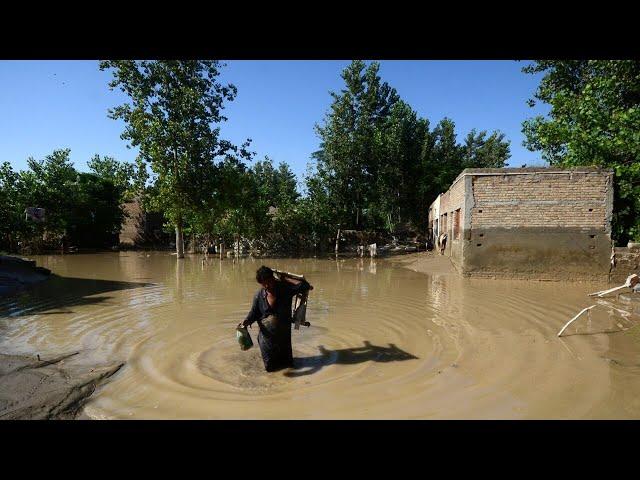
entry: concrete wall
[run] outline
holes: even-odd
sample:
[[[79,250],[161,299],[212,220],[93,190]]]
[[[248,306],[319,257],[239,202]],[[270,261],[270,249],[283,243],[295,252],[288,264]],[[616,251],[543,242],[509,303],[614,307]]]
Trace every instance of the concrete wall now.
[[[568,170],[540,168],[515,169],[465,169],[443,197],[446,208],[441,207],[441,212],[453,210],[461,206],[463,231],[461,240],[453,240],[445,253],[451,257],[453,263],[464,275],[550,279],[607,279],[610,270],[611,242],[611,221],[613,197],[612,172],[591,168],[579,168]]]

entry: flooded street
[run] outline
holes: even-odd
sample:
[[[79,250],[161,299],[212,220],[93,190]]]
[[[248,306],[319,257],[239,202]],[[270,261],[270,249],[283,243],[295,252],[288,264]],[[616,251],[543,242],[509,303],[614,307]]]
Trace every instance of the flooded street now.
[[[467,279],[442,268],[443,258],[423,258],[435,264],[432,273],[418,273],[386,259],[270,259],[214,260],[203,266],[199,256],[190,256],[179,262],[166,252],[124,252],[114,253],[32,257],[58,276],[19,296],[0,300],[0,354],[51,356],[81,350],[87,361],[124,361],[127,365],[91,397],[84,414],[96,419],[383,419],[640,418],[640,334],[632,319],[621,319],[605,306],[567,329],[565,337],[557,338],[558,330],[581,309],[596,302],[586,294],[608,287],[602,284]],[[256,345],[246,353],[240,350],[235,337],[235,326],[245,318],[256,290],[255,271],[261,264],[305,275],[315,288],[310,294],[307,318],[312,327],[292,331],[295,368],[272,373],[264,372],[256,340],[258,325],[249,330]]]

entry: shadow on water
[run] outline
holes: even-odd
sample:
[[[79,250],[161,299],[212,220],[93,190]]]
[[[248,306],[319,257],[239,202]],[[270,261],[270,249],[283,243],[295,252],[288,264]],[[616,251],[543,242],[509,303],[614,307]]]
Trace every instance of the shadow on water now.
[[[49,279],[32,286],[18,294],[3,298],[0,304],[0,317],[9,317],[39,314],[66,314],[74,312],[70,308],[78,306],[83,306],[103,303],[113,297],[100,295],[109,292],[145,287],[155,285],[151,283],[128,282],[81,278],[63,277],[56,275],[52,275]]]
[[[378,346],[374,345],[365,340],[363,347],[356,347],[333,350],[328,350],[321,345],[319,346],[320,354],[315,356],[298,358],[294,358],[294,367],[284,373],[285,376],[294,377],[309,375],[317,372],[326,366],[334,364],[343,364],[348,365],[362,363],[371,361],[380,363],[389,362],[410,360],[419,358],[399,348],[391,342],[388,347]]]

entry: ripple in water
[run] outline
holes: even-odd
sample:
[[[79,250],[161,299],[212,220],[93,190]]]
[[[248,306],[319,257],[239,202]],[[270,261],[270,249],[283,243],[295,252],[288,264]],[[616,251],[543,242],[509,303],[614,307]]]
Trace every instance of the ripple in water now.
[[[591,300],[585,295],[602,285],[468,279],[446,273],[420,274],[382,260],[269,260],[215,261],[204,267],[196,256],[179,262],[170,254],[129,252],[112,254],[38,257],[38,262],[60,276],[16,298],[6,299],[0,304],[0,352],[18,354],[45,354],[82,349],[95,362],[123,360],[127,365],[89,401],[85,413],[94,418],[637,418],[640,413],[640,363],[637,359],[638,336],[633,317],[613,312],[606,304],[587,321],[577,325],[562,338],[554,336],[562,325]],[[310,296],[308,318],[313,326],[292,333],[296,367],[269,374],[263,369],[256,339],[258,328],[250,330],[256,346],[243,353],[235,341],[235,325],[246,316],[255,289],[254,272],[263,262],[279,269],[304,273],[316,287]]]

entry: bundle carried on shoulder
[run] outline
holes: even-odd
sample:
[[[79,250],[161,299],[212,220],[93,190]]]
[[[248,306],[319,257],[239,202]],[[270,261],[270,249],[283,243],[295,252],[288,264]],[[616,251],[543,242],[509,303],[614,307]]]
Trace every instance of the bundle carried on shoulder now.
[[[294,329],[298,330],[302,324],[303,325],[309,327],[310,323],[306,319],[306,312],[308,296],[308,291],[303,293],[300,293],[295,296],[294,300],[292,317],[294,321]],[[280,281],[287,277],[297,280],[306,281],[304,275],[297,274],[289,272],[285,272],[273,269],[273,272]]]
[[[296,280],[305,280],[305,279],[304,275],[297,274],[289,272],[279,271],[281,270],[272,269],[278,280],[284,280],[285,276]]]

